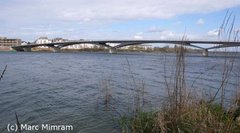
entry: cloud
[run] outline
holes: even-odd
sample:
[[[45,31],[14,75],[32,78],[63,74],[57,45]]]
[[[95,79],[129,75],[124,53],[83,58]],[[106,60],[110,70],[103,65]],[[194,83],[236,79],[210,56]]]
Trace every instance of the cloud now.
[[[208,31],[207,35],[210,36],[214,37],[215,35],[215,37],[218,36],[219,30],[217,29],[212,30]]]
[[[159,28],[154,26],[155,27],[150,27],[147,32],[153,33],[162,32],[163,30]]]
[[[143,39],[143,32],[139,32],[137,33],[132,37],[135,39],[139,40]]]
[[[180,36],[172,31],[168,30],[162,30],[158,28],[151,28],[145,33],[148,33],[148,36],[153,36],[158,38],[159,39],[175,39]]]
[[[134,35],[134,37],[132,38],[139,40],[143,39],[143,37],[139,35]]]
[[[0,18],[7,20],[7,19],[11,20],[12,19],[19,21],[31,20],[42,21],[42,20],[47,21],[55,20],[76,21],[110,20],[143,19],[165,19],[173,17],[178,15],[196,13],[203,13],[215,11],[233,7],[240,5],[240,0],[210,0],[212,1],[206,0],[171,0],[173,1],[165,0],[148,0],[148,3],[144,0],[111,0],[113,1],[105,0],[92,0],[86,1],[80,0],[67,0],[69,1],[61,0],[43,0],[39,1],[35,0],[27,0],[23,1],[13,0],[5,4],[0,4]],[[15,17],[8,17],[13,16]]]
[[[162,31],[159,36],[160,36],[160,39],[172,39],[178,37],[178,35],[173,33],[172,31],[166,30],[164,31]]]
[[[160,39],[175,39],[179,37],[179,35],[170,30],[165,29],[161,29],[155,26],[153,26],[149,28],[145,33],[149,34],[148,35],[148,36],[152,36],[156,37]]]
[[[205,23],[204,19],[201,18],[197,20],[196,24],[201,25],[205,24]]]
[[[143,38],[143,35],[133,34],[137,30],[133,28],[134,32],[127,33],[129,30],[119,33],[110,34],[111,28],[120,28],[112,26],[112,22],[123,22],[134,20],[148,20],[171,19],[177,16],[188,14],[203,13],[208,13],[239,6],[240,4],[240,0],[199,0],[148,0],[146,3],[146,0],[87,0],[45,0],[10,0],[6,1],[0,1],[0,34],[3,34],[7,36],[16,33],[22,37],[29,38],[30,36],[43,34],[46,35],[54,35],[52,34],[71,36],[93,38],[93,37],[100,38],[107,37],[107,38],[117,36],[133,38]],[[153,27],[148,30],[148,34],[152,33],[156,34],[158,38],[172,38],[179,35],[171,31],[162,29],[157,27]],[[177,25],[182,23],[179,20],[175,20]],[[24,33],[29,34],[29,36],[24,36]],[[43,25],[43,27],[39,27],[35,25]],[[146,38],[147,34],[144,34],[144,39]],[[49,24],[54,27],[48,27]],[[148,29],[140,29],[145,31]],[[203,21],[199,23],[205,23]]]

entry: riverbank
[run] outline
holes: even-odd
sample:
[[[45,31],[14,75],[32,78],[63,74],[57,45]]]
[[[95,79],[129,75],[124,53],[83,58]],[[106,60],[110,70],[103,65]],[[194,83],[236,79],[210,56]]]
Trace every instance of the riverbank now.
[[[6,46],[0,46],[0,51],[12,51],[10,47]]]
[[[178,47],[172,48],[166,47],[168,48],[163,48],[157,47],[144,49],[140,47],[128,47],[130,48],[117,49],[117,51],[122,52],[150,52],[148,53],[153,52],[167,52],[171,53],[175,52]],[[83,52],[81,51],[88,52],[94,52],[97,51],[95,52],[103,51],[101,52],[108,51],[110,50],[106,48],[91,48],[75,49],[63,48],[59,51],[68,52]],[[54,50],[51,48],[42,48],[36,47],[38,48],[32,48],[31,51],[36,51],[47,52],[51,52]],[[0,46],[0,51],[11,51],[13,50],[9,47],[5,47],[7,46],[3,47],[3,45],[1,48]],[[189,52],[200,52],[203,50],[195,49],[187,48],[185,49]]]
[[[162,104],[158,110],[146,111],[143,102],[144,97],[143,94],[145,89],[143,85],[138,88],[135,88],[136,93],[133,94],[136,99],[132,103],[132,108],[131,112],[120,115],[119,120],[119,125],[122,132],[128,132],[137,133],[141,132],[146,133],[155,132],[153,133],[164,132],[223,132],[221,133],[230,132],[240,132],[240,94],[239,90],[240,84],[239,80],[236,81],[235,91],[235,95],[230,98],[226,95],[228,82],[233,69],[232,70],[234,58],[225,58],[225,62],[222,67],[224,68],[222,72],[222,78],[220,86],[216,91],[214,95],[201,95],[204,94],[212,93],[205,90],[206,91],[199,93],[194,87],[194,83],[190,87],[185,83],[188,82],[185,71],[186,67],[185,52],[184,48],[183,48],[176,52],[176,63],[173,67],[173,77],[169,80],[165,78],[166,89],[168,94],[163,101],[158,101]]]

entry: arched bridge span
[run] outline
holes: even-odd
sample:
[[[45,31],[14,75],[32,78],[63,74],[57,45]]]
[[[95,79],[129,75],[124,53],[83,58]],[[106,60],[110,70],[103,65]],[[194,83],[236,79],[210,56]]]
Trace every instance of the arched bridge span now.
[[[98,41],[76,41],[60,42],[56,43],[38,44],[34,44],[34,43],[27,45],[15,46],[11,47],[17,51],[31,51],[31,48],[41,46],[47,46],[53,48],[55,52],[59,51],[62,48],[70,45],[81,44],[90,44],[103,46],[109,48],[109,52],[112,53],[116,52],[117,49],[123,47],[135,45],[148,44],[154,43],[159,44],[159,43],[166,44],[173,44],[191,47],[192,47],[204,50],[203,51],[203,53],[206,57],[208,54],[208,50],[221,48],[230,47],[238,47],[240,46],[240,42],[222,41],[198,41],[180,40],[102,40]],[[198,45],[203,45],[205,44],[215,44],[216,46],[206,48]],[[113,46],[112,46],[109,44],[117,44]]]

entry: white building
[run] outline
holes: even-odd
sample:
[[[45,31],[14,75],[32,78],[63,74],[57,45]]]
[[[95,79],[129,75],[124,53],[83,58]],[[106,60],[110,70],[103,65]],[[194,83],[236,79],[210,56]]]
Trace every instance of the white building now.
[[[28,45],[29,43],[25,41],[23,41],[22,40],[21,45]]]
[[[52,40],[50,39],[47,38],[49,37],[42,37],[38,38],[35,42],[35,44],[43,44],[52,43]],[[46,46],[40,46],[40,48],[49,48]]]
[[[80,44],[70,45],[66,47],[63,48],[65,49],[88,49],[99,48],[99,46],[93,44],[89,44],[85,43],[84,44]]]
[[[50,39],[47,37],[42,37],[38,38],[35,42],[35,44],[41,44],[54,43],[65,42],[69,41],[69,40],[61,38],[58,38]],[[81,43],[83,44],[68,45],[70,46],[63,47],[63,49],[87,49],[100,48],[100,46],[98,45],[93,44]],[[40,46],[40,48],[48,48],[50,47],[44,46]],[[80,41],[84,41],[82,38]]]
[[[138,45],[141,47],[145,50],[153,50],[153,46],[152,45],[148,45],[147,44],[143,45]]]
[[[56,38],[52,39],[53,44],[54,43],[63,42],[69,41],[67,39],[59,38]]]
[[[81,44],[70,45],[63,48],[64,49],[89,49],[97,48],[101,47],[98,45],[85,43],[81,43]],[[83,39],[79,39],[81,40],[74,40],[77,41],[86,41]]]
[[[143,44],[139,45],[131,45],[123,47],[121,47],[121,49],[128,50],[128,49],[137,50],[153,50],[153,46],[151,45],[146,44]]]
[[[41,44],[52,43],[52,40],[47,38],[48,37],[41,37],[34,42],[37,44]]]

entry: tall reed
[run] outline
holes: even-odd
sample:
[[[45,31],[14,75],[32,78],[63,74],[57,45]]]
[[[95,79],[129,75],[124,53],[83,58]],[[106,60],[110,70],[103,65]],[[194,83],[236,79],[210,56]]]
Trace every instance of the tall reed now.
[[[7,65],[6,65],[0,76],[0,81],[1,81],[7,69]]]
[[[189,88],[186,84],[186,75],[185,77],[186,69],[185,60],[186,48],[182,47],[176,47],[176,63],[173,69],[174,73],[173,77],[167,78],[167,75],[165,75],[165,82],[168,96],[167,96],[166,100],[161,109],[153,112],[144,112],[144,110],[139,110],[137,105],[135,110],[138,110],[133,117],[125,117],[121,118],[122,125],[125,125],[123,132],[164,132],[231,132],[240,132],[240,100],[239,95],[235,95],[234,101],[232,102],[235,106],[231,109],[228,109],[224,106],[226,102],[226,90],[229,81],[232,75],[235,58],[234,57],[230,58],[227,57],[227,51],[225,48],[225,56],[223,64],[222,74],[220,86],[216,91],[214,95],[209,100],[204,97],[198,97],[198,95],[191,90],[194,88]],[[235,32],[234,27],[235,17],[232,18],[232,14],[227,13],[224,20],[222,25],[219,31],[219,38],[230,40],[239,41],[238,34],[239,31]],[[192,87],[197,79],[193,81]],[[217,66],[214,66],[209,69],[213,69]],[[165,72],[166,74],[166,66],[164,66]],[[239,86],[236,89],[238,92]],[[183,40],[186,39],[184,35]],[[236,82],[239,84],[239,81]]]

